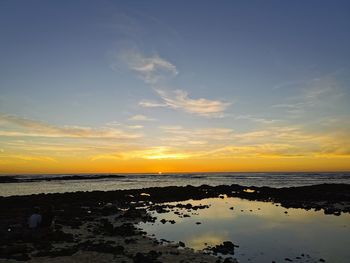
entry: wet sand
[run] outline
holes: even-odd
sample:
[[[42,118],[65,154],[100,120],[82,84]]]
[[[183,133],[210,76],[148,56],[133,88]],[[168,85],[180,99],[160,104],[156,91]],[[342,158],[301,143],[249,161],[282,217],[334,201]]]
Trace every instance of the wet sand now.
[[[286,208],[297,208],[323,210],[325,214],[339,215],[350,212],[350,185],[337,184],[275,189],[266,187],[247,187],[236,185],[226,186],[174,187],[154,188],[105,192],[84,192],[60,194],[46,194],[26,196],[0,197],[0,262],[15,262],[19,260],[31,262],[158,262],[217,262],[218,258],[201,252],[196,252],[188,248],[182,243],[175,244],[163,240],[157,240],[136,227],[139,222],[152,222],[156,220],[146,211],[153,210],[165,213],[174,208],[162,203],[167,202],[183,201],[191,199],[198,200],[213,197],[221,197],[226,196],[277,203]],[[26,220],[31,212],[31,208],[35,206],[44,207],[48,205],[54,206],[55,219],[54,226],[51,230],[42,230],[37,233],[30,233],[26,227]],[[215,249],[227,254],[229,258],[234,257],[234,245],[226,242],[225,246],[220,246]],[[193,211],[207,208],[188,205],[178,208]]]

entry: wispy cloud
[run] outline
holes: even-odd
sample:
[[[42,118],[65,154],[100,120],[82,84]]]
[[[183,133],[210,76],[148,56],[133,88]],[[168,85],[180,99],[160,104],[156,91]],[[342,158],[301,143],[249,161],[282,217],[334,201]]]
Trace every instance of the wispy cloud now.
[[[188,92],[181,90],[168,91],[164,90],[158,89],[156,91],[159,95],[162,100],[162,103],[158,102],[146,101],[142,101],[138,104],[142,107],[150,108],[161,107],[165,107],[190,113],[206,117],[224,117],[224,111],[232,104],[230,103],[218,100],[210,100],[202,98],[196,99],[190,98]]]
[[[349,129],[338,130],[334,131],[324,131],[314,132],[308,131],[302,127],[294,126],[269,126],[264,129],[253,130],[244,132],[236,132],[231,129],[219,128],[193,129],[187,129],[180,126],[166,126],[161,128],[164,132],[171,136],[165,136],[162,141],[170,145],[178,147],[185,147],[193,150],[199,154],[199,151],[203,152],[199,155],[217,157],[226,155],[227,158],[237,155],[249,157],[250,156],[276,156],[285,157],[294,156],[316,156],[320,155],[349,156],[350,142],[347,136]],[[192,145],[187,142],[198,141],[198,145]]]
[[[191,129],[187,129],[180,126],[164,126],[160,127],[165,133],[171,135],[172,137],[177,136],[178,139],[183,138],[184,142],[189,141],[200,141],[202,142],[210,140],[211,141],[216,140],[229,141],[233,138],[234,134],[234,130],[227,128],[211,128]]]
[[[271,144],[265,143],[267,144],[245,145],[231,145],[216,149],[212,151],[208,152],[208,156],[215,156],[218,158],[230,158],[234,157],[236,158],[259,157],[277,157],[281,158],[290,157],[299,157],[304,156],[310,153],[303,151],[306,149],[301,149],[289,144],[276,144],[278,143]]]
[[[43,137],[50,137],[73,138],[94,138],[117,139],[133,139],[142,137],[141,134],[127,132],[120,129],[113,128],[109,127],[93,128],[89,127],[73,126],[58,126],[35,120],[28,119],[17,116],[11,115],[0,115],[0,124],[3,128],[0,132],[0,136],[20,136]]]
[[[128,128],[133,129],[141,129],[145,127],[142,125],[129,125]]]
[[[127,64],[130,69],[134,71],[147,83],[151,84],[155,84],[162,80],[163,78],[178,75],[177,67],[170,62],[162,58],[158,54],[148,57],[146,57],[142,54],[133,50],[131,51],[127,51],[123,53],[122,58]]]
[[[171,90],[165,87],[164,82],[166,80],[177,75],[178,71],[175,65],[168,61],[158,55],[147,57],[138,52],[132,50],[124,53],[122,57],[130,69],[135,72],[160,96],[161,100],[160,102],[149,101],[147,100],[143,100],[138,104],[142,107],[152,108],[161,107],[165,107],[207,117],[222,117],[224,112],[231,103],[219,100],[213,100],[202,98],[194,99],[189,97],[189,93],[181,89]]]
[[[106,126],[111,127],[117,127],[125,129],[142,129],[145,127],[142,125],[131,125],[120,122],[115,121],[111,121],[111,122],[106,123]]]
[[[101,159],[116,159],[121,160],[140,159],[153,160],[158,159],[156,160],[167,159],[185,159],[189,158],[193,156],[191,153],[187,153],[183,151],[180,151],[177,149],[166,146],[156,146],[154,147],[149,147],[144,149],[138,150],[132,150],[110,154],[97,155],[92,157],[91,160],[94,161]]]
[[[10,159],[25,161],[43,161],[47,162],[47,161],[51,162],[55,162],[56,161],[54,158],[46,156],[31,155],[19,154],[0,154],[0,161],[1,159],[8,160],[12,160]]]
[[[138,114],[140,115],[135,115],[129,118],[130,121],[155,121],[156,119],[148,117],[144,115]]]
[[[143,100],[139,102],[139,106],[147,108],[165,107],[167,107],[169,106],[165,103],[155,102],[153,101]]]
[[[190,98],[187,92],[182,90],[169,91],[161,90],[156,90],[164,102],[165,105],[170,108],[183,110],[183,111],[207,117],[222,117],[224,112],[230,104],[230,103],[217,100],[210,100],[202,98],[194,99]]]
[[[266,124],[273,124],[281,121],[276,119],[271,119],[259,117],[251,115],[239,115],[235,117],[235,119],[240,120],[247,120],[259,123]]]
[[[331,108],[338,103],[340,98],[344,95],[342,88],[337,79],[338,73],[325,74],[325,75],[318,78],[311,78],[307,80],[293,82],[293,91],[297,94],[294,96],[289,96],[286,101],[270,106],[273,108],[279,108],[287,113],[293,117],[303,117],[313,110],[313,114],[316,114],[317,112],[324,114],[324,108],[326,107]],[[320,109],[318,112],[316,109]],[[284,87],[285,85],[280,86]]]

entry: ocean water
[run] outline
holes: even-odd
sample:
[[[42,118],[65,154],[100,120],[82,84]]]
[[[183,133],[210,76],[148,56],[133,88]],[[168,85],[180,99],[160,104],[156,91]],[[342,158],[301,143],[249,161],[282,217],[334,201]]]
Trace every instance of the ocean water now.
[[[350,172],[340,172],[336,173],[178,173],[156,174],[109,174],[114,177],[107,177],[100,174],[87,174],[79,175],[87,179],[77,180],[72,179],[73,174],[47,175],[18,175],[11,177],[17,181],[4,183],[0,183],[0,196],[26,195],[44,193],[58,193],[82,191],[95,191],[93,190],[105,191],[121,189],[130,189],[151,187],[174,186],[183,186],[190,185],[197,186],[205,184],[213,186],[217,185],[238,184],[246,186],[255,186],[284,187],[312,185],[326,183],[341,183],[350,184]],[[61,179],[59,180],[48,180],[53,177]],[[120,175],[119,178],[114,176]],[[102,179],[97,177],[103,176]]]

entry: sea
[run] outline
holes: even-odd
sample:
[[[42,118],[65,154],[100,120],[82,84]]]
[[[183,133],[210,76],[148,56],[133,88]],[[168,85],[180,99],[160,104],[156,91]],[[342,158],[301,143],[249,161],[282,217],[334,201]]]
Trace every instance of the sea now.
[[[199,186],[204,184],[212,186],[237,184],[245,186],[265,186],[278,188],[285,187],[303,186],[330,183],[335,183],[350,184],[350,172],[324,172],[320,173],[300,172],[266,172],[252,173],[226,172],[224,173],[166,173],[144,174],[119,174],[115,173],[111,174],[31,174],[9,175],[0,175],[0,196],[27,195],[45,193],[58,193],[84,191],[108,191],[122,189],[132,189],[153,187],[176,186],[187,186],[185,185]]]

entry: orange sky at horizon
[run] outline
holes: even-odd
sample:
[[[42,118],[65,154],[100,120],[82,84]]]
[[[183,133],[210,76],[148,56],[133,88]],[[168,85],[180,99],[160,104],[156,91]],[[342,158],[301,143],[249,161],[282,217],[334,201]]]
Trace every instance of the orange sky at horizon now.
[[[0,147],[0,174],[30,173],[146,173],[169,172],[252,172],[275,171],[350,171],[350,160],[348,136],[348,127],[344,125],[337,128],[332,126],[330,130],[325,125],[323,130],[315,132],[300,126],[265,124],[252,131],[240,132],[227,128],[188,128],[180,126],[161,126],[148,129],[144,128],[142,132],[129,127],[103,127],[96,129],[73,126],[55,126],[44,122],[7,115],[0,115],[0,124],[4,129],[0,134],[3,135]]]
[[[6,164],[2,163],[0,173],[3,174],[48,174],[71,173],[156,173],[160,172],[164,173],[193,172],[331,172],[350,171],[349,158],[329,158],[325,157],[319,158],[290,158],[228,158],[216,160],[212,159],[183,159],[179,160],[169,159],[147,160],[142,159],[122,161],[110,160],[86,161],[82,160],[78,161],[74,159],[62,162],[56,161],[34,160],[26,161],[24,160],[15,164],[11,163]]]

